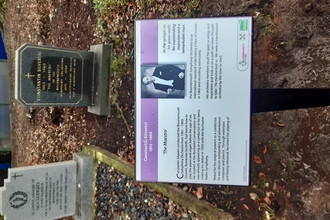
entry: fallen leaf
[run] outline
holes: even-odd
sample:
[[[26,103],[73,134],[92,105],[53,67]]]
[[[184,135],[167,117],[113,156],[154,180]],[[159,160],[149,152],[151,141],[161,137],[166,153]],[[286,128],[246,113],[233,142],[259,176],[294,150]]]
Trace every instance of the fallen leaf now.
[[[203,191],[202,187],[198,187],[197,190],[198,191],[193,191],[193,192],[196,196],[199,200],[200,199],[203,197]]]
[[[244,208],[247,210],[249,210],[249,207],[245,204],[243,204]]]
[[[267,176],[262,172],[259,173],[259,178],[265,178]]]
[[[274,192],[276,189],[277,191],[277,186],[276,182],[274,182],[273,187]]]
[[[254,156],[254,161],[258,164],[262,164],[262,161],[260,157],[258,156]]]
[[[257,198],[257,194],[255,193],[250,193],[249,195],[252,200],[255,200]]]
[[[264,154],[266,154],[268,149],[269,148],[265,145],[264,144],[263,153]]]
[[[287,197],[290,198],[291,197],[291,193],[289,192],[287,192]]]
[[[276,125],[280,127],[284,127],[285,125],[285,124],[277,122]]]
[[[270,199],[267,195],[264,199],[264,200],[269,206],[271,203]]]

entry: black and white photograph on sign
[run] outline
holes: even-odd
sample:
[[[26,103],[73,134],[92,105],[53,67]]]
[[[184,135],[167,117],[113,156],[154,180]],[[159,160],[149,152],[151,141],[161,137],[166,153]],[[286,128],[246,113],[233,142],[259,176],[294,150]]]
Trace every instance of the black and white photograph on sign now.
[[[185,94],[185,64],[165,64],[161,65],[141,65],[141,98],[184,98]]]

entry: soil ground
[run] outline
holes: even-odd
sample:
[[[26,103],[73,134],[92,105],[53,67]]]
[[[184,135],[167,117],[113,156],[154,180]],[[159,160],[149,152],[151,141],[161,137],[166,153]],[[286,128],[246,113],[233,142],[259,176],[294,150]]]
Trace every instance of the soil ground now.
[[[330,78],[330,48],[329,44],[330,26],[330,3],[326,0],[294,0],[290,1],[276,0],[205,0],[201,2],[194,0],[179,0],[175,1],[161,0],[130,1],[104,13],[95,13],[92,1],[11,0],[7,4],[6,20],[4,26],[4,34],[10,68],[11,84],[11,106],[13,149],[13,167],[70,160],[73,152],[80,151],[83,145],[89,143],[106,149],[133,163],[135,146],[134,139],[134,74],[132,66],[134,61],[134,19],[169,18],[189,16],[200,17],[250,15],[254,15],[254,49],[253,88],[321,88],[328,87]],[[220,208],[229,212],[237,219],[330,219],[329,185],[330,157],[330,107],[317,108],[253,114],[252,122],[251,187],[244,187],[203,185],[203,199]],[[52,112],[47,108],[38,108],[32,121],[26,117],[28,109],[21,106],[14,98],[14,51],[24,43],[30,43],[88,50],[91,44],[104,43],[113,43],[116,66],[112,83],[113,104],[111,117],[100,117],[88,113],[86,108],[56,108]],[[201,186],[195,185],[188,185],[194,190]],[[187,185],[178,185],[183,188]]]

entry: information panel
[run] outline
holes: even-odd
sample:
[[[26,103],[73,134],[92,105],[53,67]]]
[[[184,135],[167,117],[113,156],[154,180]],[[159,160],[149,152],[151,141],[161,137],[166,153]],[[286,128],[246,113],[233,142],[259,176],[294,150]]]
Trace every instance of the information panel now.
[[[252,17],[232,17],[224,18],[180,19],[150,20],[139,20],[135,22],[136,86],[136,181],[175,182],[211,184],[242,185],[249,185],[249,171],[251,120],[252,30]]]

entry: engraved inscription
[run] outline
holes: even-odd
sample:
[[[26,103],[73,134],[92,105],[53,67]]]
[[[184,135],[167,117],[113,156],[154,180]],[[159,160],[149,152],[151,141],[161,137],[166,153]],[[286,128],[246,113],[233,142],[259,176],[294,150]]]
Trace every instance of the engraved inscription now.
[[[36,77],[36,100],[39,102],[43,102],[42,97],[42,92],[58,92],[60,98],[64,97],[64,93],[67,93],[68,95],[67,99],[71,99],[76,97],[77,59],[72,57],[65,58],[63,57],[58,59],[47,57],[43,57],[42,51],[38,51],[37,54],[35,67],[36,73],[28,73],[24,76],[29,79]],[[58,60],[58,62],[55,61]]]

